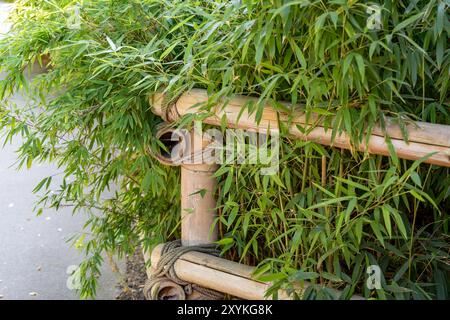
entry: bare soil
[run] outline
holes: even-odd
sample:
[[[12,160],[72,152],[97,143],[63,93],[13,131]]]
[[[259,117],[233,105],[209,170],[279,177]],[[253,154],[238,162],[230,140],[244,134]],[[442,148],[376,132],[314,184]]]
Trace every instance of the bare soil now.
[[[142,252],[143,251],[138,248],[132,256],[126,256],[126,273],[122,283],[119,284],[120,293],[116,298],[116,300],[145,300],[143,292],[143,288],[147,279],[145,264]]]

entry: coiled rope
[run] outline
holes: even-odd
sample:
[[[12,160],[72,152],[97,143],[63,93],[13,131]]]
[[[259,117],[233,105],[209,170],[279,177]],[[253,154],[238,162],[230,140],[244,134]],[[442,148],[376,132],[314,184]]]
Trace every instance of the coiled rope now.
[[[182,287],[186,295],[190,295],[195,291],[206,297],[207,299],[216,300],[223,299],[223,294],[217,291],[199,286],[199,285],[186,282],[178,277],[175,271],[175,263],[183,254],[194,251],[218,256],[219,252],[214,244],[191,246],[181,246],[181,240],[176,240],[171,242],[165,243],[162,249],[162,253],[157,265],[151,277],[147,281],[144,287],[144,293],[148,300],[158,300],[158,290],[154,290],[161,280],[166,278],[172,281]]]

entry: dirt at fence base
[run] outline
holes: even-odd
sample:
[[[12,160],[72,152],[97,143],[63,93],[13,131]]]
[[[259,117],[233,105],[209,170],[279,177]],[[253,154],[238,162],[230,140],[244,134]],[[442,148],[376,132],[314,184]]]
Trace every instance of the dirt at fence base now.
[[[143,288],[147,279],[145,264],[142,252],[143,250],[137,249],[133,255],[126,257],[126,273],[123,280],[119,285],[120,292],[116,298],[116,300],[145,300],[143,292]]]

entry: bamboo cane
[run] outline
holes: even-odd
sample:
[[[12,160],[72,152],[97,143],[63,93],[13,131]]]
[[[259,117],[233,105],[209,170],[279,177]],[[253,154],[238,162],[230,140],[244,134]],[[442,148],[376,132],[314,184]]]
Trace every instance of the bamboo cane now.
[[[183,246],[189,246],[206,244],[210,244],[218,239],[217,228],[213,227],[216,216],[216,201],[213,194],[217,182],[213,175],[218,166],[214,164],[209,164],[197,163],[194,161],[186,162],[182,161],[187,159],[194,160],[196,154],[201,153],[203,149],[209,142],[191,132],[184,136],[173,129],[166,127],[161,127],[155,136],[168,148],[167,153],[153,155],[163,164],[176,166],[181,165],[181,225],[182,233],[181,238]],[[179,149],[180,153],[175,158],[170,149],[180,144],[183,145]],[[175,140],[178,144],[172,144]],[[197,140],[192,142],[189,140]]]
[[[367,144],[352,145],[350,138],[345,132],[337,134],[333,141],[332,130],[325,128],[318,115],[312,115],[308,120],[305,114],[297,113],[290,122],[288,116],[278,112],[269,105],[265,106],[260,123],[256,123],[255,114],[249,114],[247,110],[241,110],[249,101],[256,101],[256,98],[239,96],[228,101],[226,105],[220,104],[213,107],[213,114],[202,121],[209,124],[220,126],[224,117],[229,127],[244,129],[267,133],[279,131],[278,120],[289,125],[288,129],[291,135],[302,140],[313,141],[325,145],[346,149],[388,156],[391,155],[385,137],[389,135],[393,147],[400,159],[417,160],[433,153],[435,153],[423,162],[443,166],[450,167],[450,126],[420,122],[411,122],[406,126],[409,134],[408,143],[404,140],[400,126],[391,118],[386,119],[386,131],[382,130],[381,125],[376,125],[367,140]],[[154,112],[169,121],[175,121],[180,117],[192,113],[200,113],[202,108],[208,101],[208,96],[205,90],[194,89],[181,95],[175,103],[166,108],[163,106],[164,94],[158,93],[152,96],[151,102]],[[315,123],[314,127],[306,134],[300,130],[298,126],[304,127],[313,125]]]
[[[223,292],[242,299],[253,300],[258,300],[271,299],[271,297],[266,297],[266,293],[271,284],[253,279],[253,275],[255,268],[203,253],[197,252],[188,252],[179,258],[174,265],[175,271],[180,279],[189,282],[198,284],[204,287]],[[160,258],[163,245],[161,244],[154,248],[149,258],[151,259],[151,265],[157,265]],[[300,295],[310,284],[307,281],[296,286],[296,293]],[[278,299],[283,300],[287,300],[292,299],[285,290],[278,290]],[[337,290],[332,290],[337,299],[341,293]],[[357,300],[364,299],[355,295],[352,299]]]
[[[162,127],[157,132],[156,136],[166,148],[163,153],[153,154],[162,164],[177,166],[181,165],[181,241],[183,246],[190,246],[205,245],[213,243],[218,240],[218,231],[214,223],[216,216],[216,201],[214,197],[214,192],[217,182],[213,175],[217,168],[216,164],[204,164],[193,161],[183,162],[189,158],[194,161],[196,156],[210,142],[192,132],[183,134],[167,127]],[[206,298],[199,292],[195,292],[185,295],[180,286],[165,277],[156,281],[157,286],[149,285],[149,296],[160,299],[193,300],[201,300]],[[151,267],[146,269],[149,279],[153,278],[154,271]],[[144,259],[149,260],[148,254],[144,251]],[[157,261],[152,266],[158,266]],[[194,140],[192,145],[189,140]],[[175,147],[178,152],[173,152]]]
[[[216,179],[213,175],[215,170],[211,170],[211,166],[197,165],[183,165],[181,169],[181,238],[183,246],[190,246],[210,244],[218,240],[218,233],[217,228],[214,224],[217,214],[215,209],[216,205],[216,201],[214,197],[214,190],[217,183]]]

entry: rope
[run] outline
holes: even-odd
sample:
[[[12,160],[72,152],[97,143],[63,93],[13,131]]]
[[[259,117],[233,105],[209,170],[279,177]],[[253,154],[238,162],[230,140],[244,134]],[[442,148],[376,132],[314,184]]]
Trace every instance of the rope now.
[[[168,94],[163,94],[162,109],[163,113],[162,117],[165,122],[173,122],[179,119],[180,117],[180,113],[179,115],[177,107],[176,105],[181,95],[181,94],[175,97],[177,98],[172,101],[174,102],[169,103],[170,98]]]
[[[214,290],[202,287],[196,284],[192,284],[181,279],[177,275],[175,271],[175,263],[180,257],[186,253],[194,251],[210,254],[217,256],[220,255],[214,244],[191,246],[181,246],[181,240],[176,240],[164,244],[160,259],[152,275],[147,281],[144,288],[147,297],[151,300],[158,300],[157,291],[159,290],[154,290],[159,282],[164,278],[166,278],[181,286],[186,294],[189,295],[195,291],[205,296],[209,299],[219,300],[223,298],[223,294]]]

